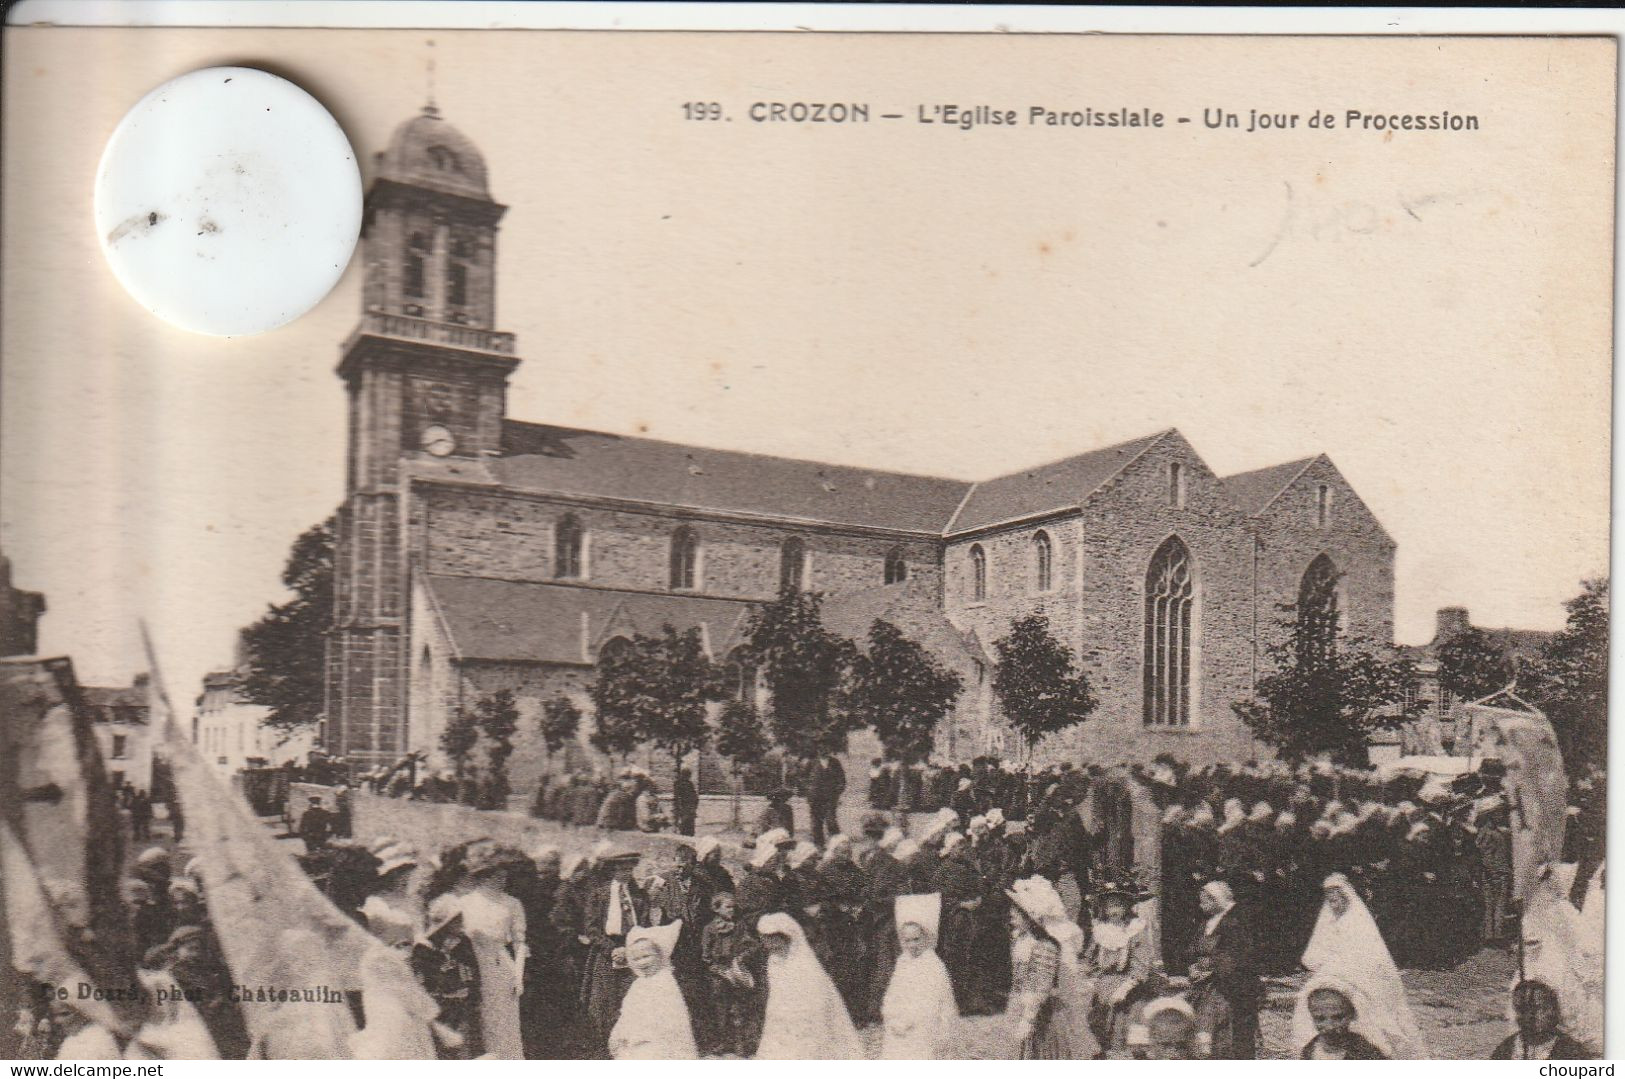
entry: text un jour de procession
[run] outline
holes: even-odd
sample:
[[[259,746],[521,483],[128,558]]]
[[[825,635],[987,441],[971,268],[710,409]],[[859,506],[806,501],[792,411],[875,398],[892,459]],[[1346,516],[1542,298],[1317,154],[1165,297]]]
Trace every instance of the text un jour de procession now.
[[[830,124],[909,123],[962,130],[1021,127],[1162,129],[1188,125],[1192,128],[1243,133],[1298,130],[1411,131],[1477,131],[1480,126],[1479,116],[1448,111],[1420,112],[1355,109],[1290,111],[1273,109],[1204,107],[1199,114],[1172,116],[1149,107],[1070,108],[1035,105],[1017,109],[988,105],[918,104],[907,110],[883,110],[863,102],[757,101],[742,111],[752,123]],[[719,101],[682,102],[682,118],[694,122],[731,122],[735,116]]]

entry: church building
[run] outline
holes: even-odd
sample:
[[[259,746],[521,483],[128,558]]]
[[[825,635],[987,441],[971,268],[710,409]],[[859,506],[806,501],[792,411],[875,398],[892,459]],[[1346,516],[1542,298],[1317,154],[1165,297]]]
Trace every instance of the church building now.
[[[1039,745],[1035,759],[1112,763],[1169,753],[1193,763],[1253,758],[1263,752],[1231,710],[1268,668],[1266,644],[1281,637],[1283,613],[1319,578],[1336,577],[1343,633],[1392,643],[1395,543],[1325,455],[1220,478],[1173,428],[980,482],[842,466],[515,420],[506,413],[506,386],[521,362],[514,335],[496,328],[496,240],[506,207],[494,200],[482,153],[431,107],[398,127],[380,158],[364,214],[364,307],[337,369],[349,396],[346,497],[338,516],[336,613],[327,662],[325,746],[367,766],[419,749],[443,764],[437,741],[449,714],[502,687],[514,689],[524,716],[511,772],[515,790],[527,790],[543,763],[534,717],[556,693],[575,699],[591,724],[590,688],[597,656],[635,634],[697,627],[712,658],[730,664],[741,694],[761,692],[735,654],[751,611],[787,585],[824,593],[827,625],[860,639],[878,617],[892,621],[964,677],[961,700],[935,741],[939,758],[957,761],[990,752],[1018,760],[1024,746],[1002,721],[992,687],[995,643],[1018,617],[1040,610],[1092,680],[1100,706],[1086,722]],[[866,758],[873,738],[853,745]]]

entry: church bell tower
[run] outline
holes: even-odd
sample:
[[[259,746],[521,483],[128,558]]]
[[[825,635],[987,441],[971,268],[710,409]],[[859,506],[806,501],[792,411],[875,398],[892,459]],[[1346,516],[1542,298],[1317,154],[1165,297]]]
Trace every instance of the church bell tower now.
[[[442,458],[480,459],[500,453],[507,380],[517,365],[514,336],[494,329],[496,235],[506,207],[491,199],[481,152],[431,106],[398,127],[377,162],[377,176],[367,195],[361,246],[365,269],[361,321],[344,344],[338,372],[349,396],[346,497],[338,516],[335,556],[335,617],[327,648],[325,749],[365,765],[392,761],[405,751],[408,685],[406,647],[409,611],[408,508],[410,472]]]

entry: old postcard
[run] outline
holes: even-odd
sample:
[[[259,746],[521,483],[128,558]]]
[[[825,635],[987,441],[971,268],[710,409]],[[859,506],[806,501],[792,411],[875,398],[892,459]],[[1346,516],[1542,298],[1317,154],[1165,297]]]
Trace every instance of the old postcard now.
[[[1,1057],[42,1059],[385,1058],[466,1059],[1583,1059],[1601,1057],[1616,49],[1613,39],[11,28],[3,94],[3,528]],[[325,301],[281,328],[245,338],[190,335],[148,314],[110,272],[102,246],[177,241],[205,261],[235,226],[192,205],[159,205],[115,239],[97,233],[90,204],[104,145],[135,102],[168,79],[215,64],[263,69],[301,86],[336,117],[359,161],[366,199],[356,254]],[[291,166],[276,154],[234,163],[244,182],[277,183]],[[252,291],[278,284],[272,260],[218,284]]]

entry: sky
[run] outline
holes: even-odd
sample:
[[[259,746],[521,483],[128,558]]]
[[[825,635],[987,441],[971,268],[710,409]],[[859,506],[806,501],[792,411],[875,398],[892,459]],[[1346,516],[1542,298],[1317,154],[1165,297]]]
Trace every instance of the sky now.
[[[510,417],[856,465],[978,479],[1176,426],[1221,476],[1325,451],[1397,540],[1396,638],[1428,641],[1438,606],[1466,605],[1479,625],[1558,629],[1564,600],[1608,566],[1614,45],[1593,39],[1295,39],[534,33],[326,31],[8,30],[3,96],[4,182],[0,246],[0,541],[20,586],[47,593],[41,651],[72,656],[83,681],[108,685],[144,669],[136,620],[150,622],[172,697],[190,702],[204,672],[230,663],[236,630],[283,596],[277,578],[291,541],[343,498],[344,396],[333,366],[360,310],[360,259],[313,312],[270,334],[221,341],[170,329],[137,307],[106,270],[90,213],[100,149],[124,112],[159,82],[207,64],[250,64],[292,78],[334,111],[372,179],[371,157],[432,92],[442,115],[484,150],[494,197],[510,207],[499,233],[497,327],[519,335]],[[756,101],[862,102],[905,119],[858,125],[751,123]],[[1164,129],[1062,128],[1025,124],[1029,107],[1162,110]],[[1475,114],[1477,132],[1381,132],[1340,126],[1347,111]],[[914,119],[939,104],[1016,109],[1021,124],[965,130]],[[1298,128],[1264,132],[1206,128],[1203,109],[1299,113]],[[686,121],[682,104],[714,100],[730,120]],[[1334,131],[1306,126],[1319,110],[1339,118]]]

